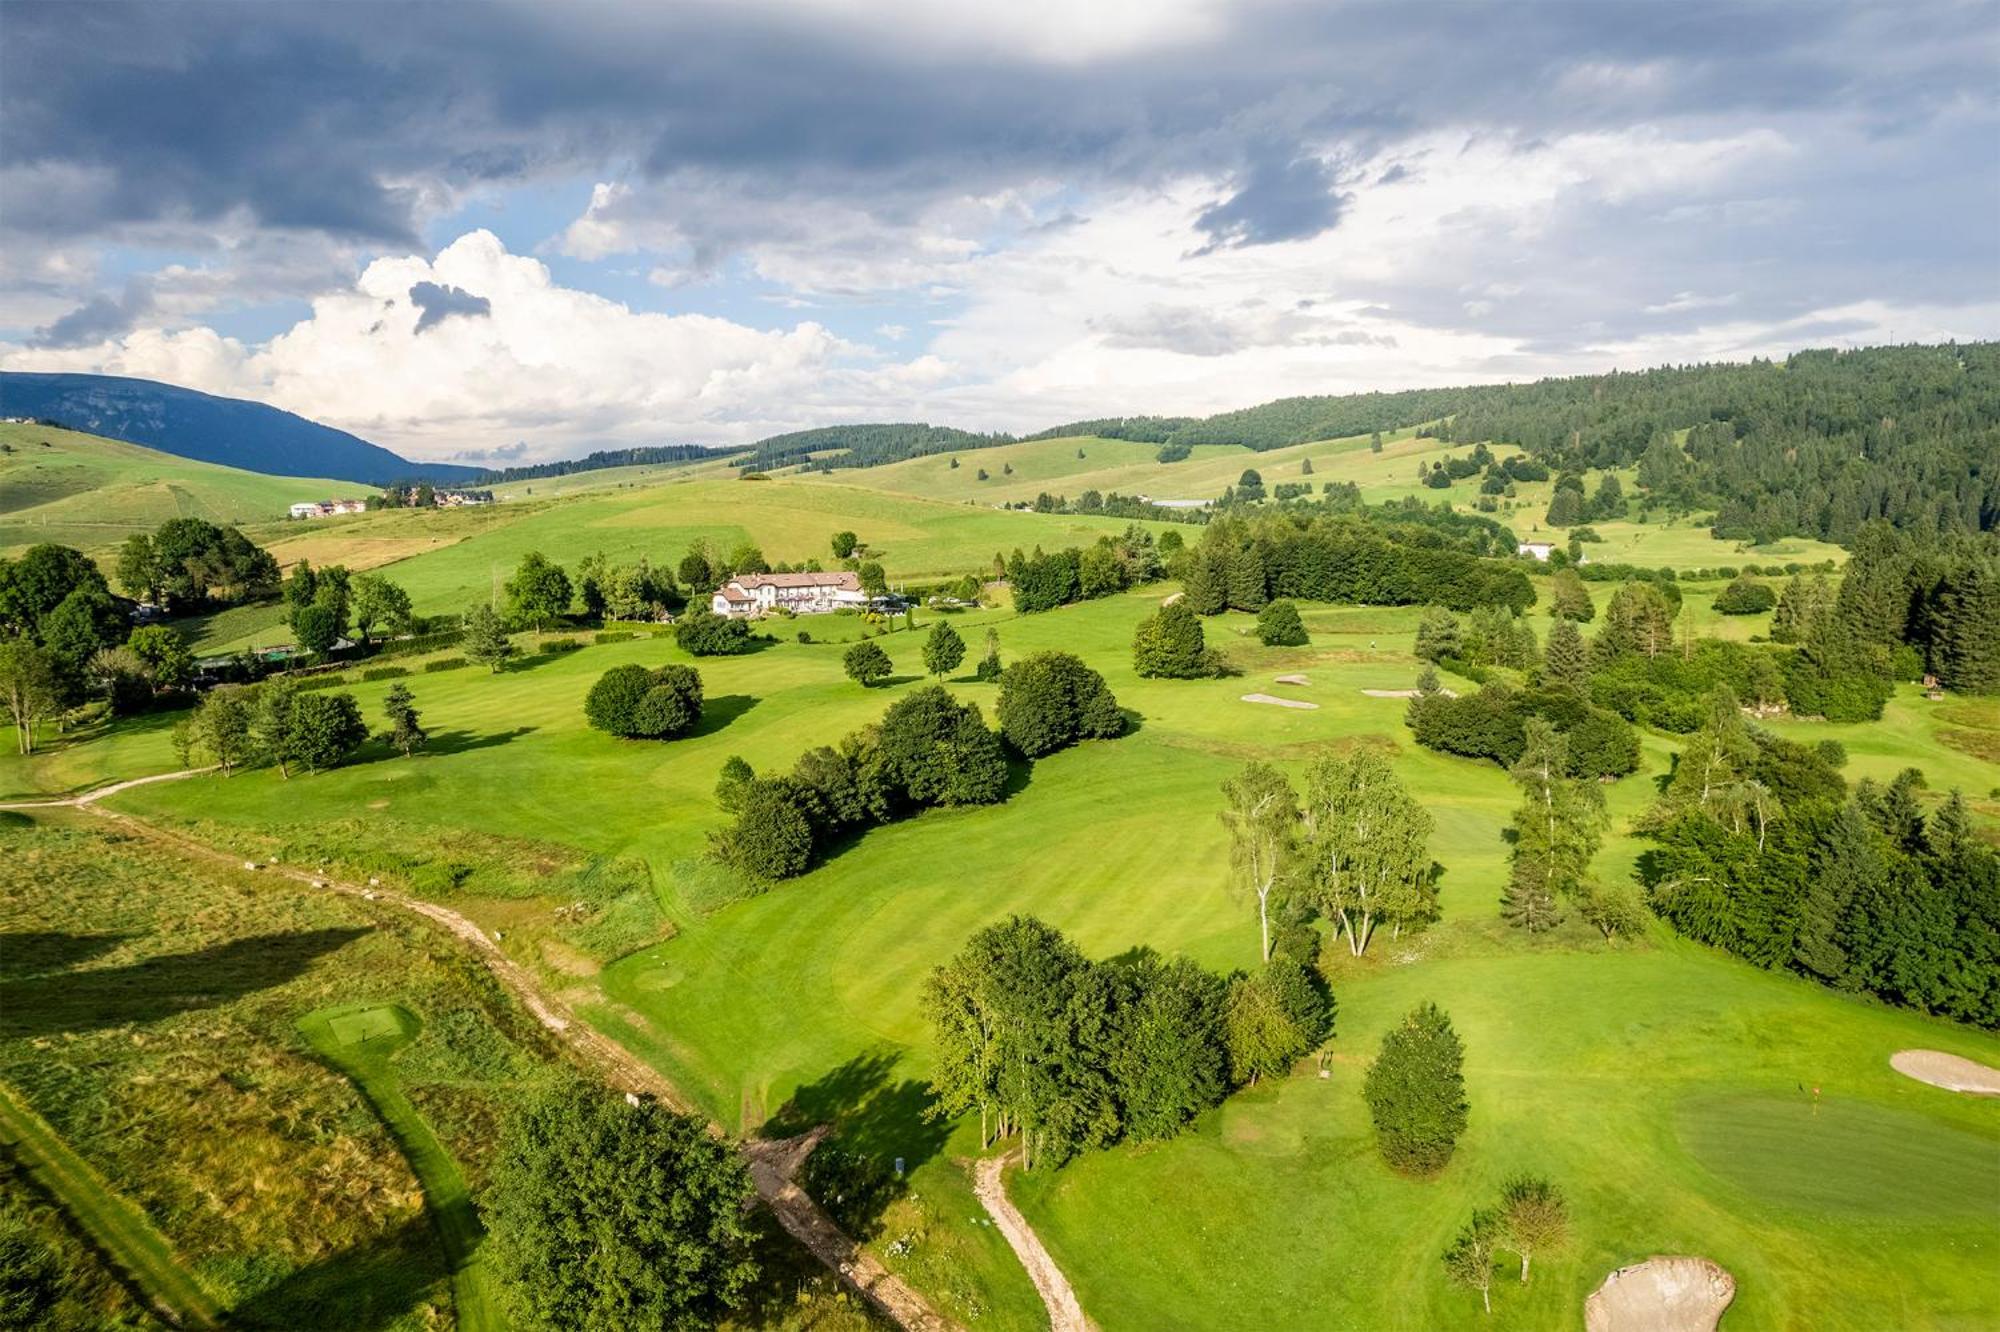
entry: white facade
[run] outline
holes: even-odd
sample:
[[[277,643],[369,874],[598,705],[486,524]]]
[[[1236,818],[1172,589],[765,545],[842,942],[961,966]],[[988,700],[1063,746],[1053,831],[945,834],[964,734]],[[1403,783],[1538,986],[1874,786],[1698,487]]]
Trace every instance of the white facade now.
[[[1530,555],[1539,561],[1546,562],[1550,557],[1554,549],[1553,544],[1538,542],[1524,542],[1519,544],[1517,553],[1523,555]]]
[[[845,607],[866,607],[868,600],[855,573],[843,571],[830,573],[744,574],[732,578],[712,595],[711,606],[714,613],[741,617],[761,614],[780,608],[801,614],[827,613]]]

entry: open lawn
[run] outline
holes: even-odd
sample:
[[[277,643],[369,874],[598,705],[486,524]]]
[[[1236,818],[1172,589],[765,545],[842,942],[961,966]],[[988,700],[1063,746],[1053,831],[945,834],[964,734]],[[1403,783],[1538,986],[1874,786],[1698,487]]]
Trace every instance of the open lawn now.
[[[332,498],[362,498],[374,488],[357,483],[311,478],[276,477],[179,457],[135,445],[51,427],[0,423],[0,556],[45,541],[67,544],[102,557],[133,532],[149,531],[172,517],[198,517],[224,525],[284,520],[291,503]]]
[[[1401,725],[1403,703],[1360,693],[1410,683],[1415,609],[1307,606],[1311,647],[1263,649],[1237,614],[1206,625],[1244,674],[1210,682],[1139,681],[1130,670],[1130,633],[1164,588],[1029,617],[979,611],[956,621],[976,656],[984,626],[997,625],[1004,656],[1063,646],[1102,670],[1138,728],[1021,769],[1006,805],[940,812],[866,833],[804,878],[751,895],[700,859],[707,833],[725,822],[710,789],[730,754],[768,772],[874,718],[916,675],[920,632],[883,638],[903,682],[865,691],[841,676],[838,644],[781,642],[744,658],[701,660],[711,710],[694,736],[667,744],[616,741],[583,727],[582,694],[612,664],[686,660],[668,639],[641,638],[538,659],[499,675],[465,669],[409,678],[439,752],[405,761],[374,747],[364,763],[287,783],[268,770],[140,788],[112,803],[250,846],[288,837],[343,863],[375,837],[402,846],[495,835],[642,862],[674,935],[615,961],[560,937],[550,895],[479,896],[474,880],[419,886],[506,934],[503,947],[566,985],[586,1016],[659,1064],[732,1128],[831,1120],[855,1149],[907,1160],[914,1195],[874,1220],[879,1251],[955,1313],[1010,1327],[1035,1317],[1035,1297],[996,1233],[979,1224],[959,1157],[977,1140],[921,1119],[927,1038],[915,1003],[920,979],[978,927],[1018,910],[1041,914],[1099,957],[1143,945],[1229,969],[1255,960],[1254,914],[1227,893],[1217,785],[1247,758],[1271,758],[1295,773],[1326,744],[1379,744],[1436,819],[1444,922],[1331,969],[1341,1011],[1331,1079],[1300,1075],[1238,1096],[1173,1143],[1119,1149],[1016,1183],[1016,1194],[1103,1327],[1478,1326],[1477,1299],[1445,1286],[1436,1257],[1451,1233],[1511,1169],[1544,1170],[1576,1199],[1575,1247],[1537,1264],[1534,1284],[1496,1290],[1496,1307],[1532,1326],[1565,1322],[1609,1267],[1657,1252],[1699,1252],[1732,1269],[1742,1284],[1732,1326],[1972,1326],[2000,1319],[1988,1274],[2000,1257],[2000,1220],[1988,1209],[1806,1207],[1767,1180],[1814,1173],[1815,1155],[1765,1177],[1714,1151],[1702,1129],[1744,1097],[1757,1124],[1816,1084],[1838,1152],[1875,1142],[1932,1163],[1906,1169],[1911,1190],[1937,1188],[1942,1151],[2000,1192],[2000,1107],[1923,1087],[1888,1070],[1895,1049],[1923,1045],[2000,1063],[1994,1037],[1862,1003],[1653,933],[1612,947],[1577,923],[1531,943],[1496,918],[1513,790],[1499,768],[1415,749]],[[1442,1178],[1417,1184],[1389,1174],[1372,1153],[1356,1086],[1383,1029],[1424,998],[1443,1003],[1467,1039],[1473,1127]],[[1838,734],[1854,756],[1850,778],[1916,764],[1973,795],[2000,784],[2000,765],[1943,744],[1942,732],[1992,733],[1991,718],[1902,691],[1877,727],[1783,723],[1802,739]],[[1644,771],[1608,789],[1614,829],[1598,865],[1606,879],[1625,878],[1643,844],[1623,833],[1669,765],[1673,744],[1649,735]],[[1238,696],[1261,688],[1319,702],[1311,712],[1252,707]],[[854,632],[853,620],[799,620],[817,636]],[[991,711],[993,688],[959,680],[952,687]],[[386,682],[353,686],[372,719]],[[1271,683],[1292,670],[1310,675],[1301,689]],[[844,489],[801,481],[775,495]],[[893,552],[897,537],[851,523]]]

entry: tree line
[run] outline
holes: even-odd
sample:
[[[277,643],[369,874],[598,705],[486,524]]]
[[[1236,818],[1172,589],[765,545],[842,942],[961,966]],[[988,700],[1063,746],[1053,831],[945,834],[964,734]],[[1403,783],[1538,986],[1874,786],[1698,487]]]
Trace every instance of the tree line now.
[[[1000,673],[999,732],[988,727],[977,704],[958,700],[940,684],[918,688],[892,704],[877,723],[802,755],[789,774],[759,776],[734,760],[717,792],[722,804],[735,815],[732,825],[712,835],[711,854],[752,878],[775,880],[801,875],[837,838],[932,807],[997,803],[1005,798],[1009,777],[1008,750],[1027,758],[1041,757],[1085,739],[1115,737],[1125,731],[1125,719],[1101,677],[1069,653],[1046,652],[1019,659]]]
[[[2000,1025],[2000,858],[1974,833],[1964,799],[1956,792],[1926,813],[1921,772],[1909,769],[1885,788],[1865,779],[1850,792],[1837,767],[1838,745],[1806,749],[1749,724],[1727,694],[1718,694],[1709,719],[1678,756],[1667,790],[1640,825],[1658,844],[1643,857],[1638,871],[1652,909],[1681,933],[1772,969],[1787,970],[1827,985],[1992,1028]]]

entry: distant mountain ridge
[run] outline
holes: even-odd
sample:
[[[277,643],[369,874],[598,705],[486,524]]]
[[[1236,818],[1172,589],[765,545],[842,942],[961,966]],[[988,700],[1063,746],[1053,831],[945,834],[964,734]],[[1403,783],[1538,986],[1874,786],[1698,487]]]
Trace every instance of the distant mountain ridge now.
[[[339,479],[378,485],[411,480],[452,483],[471,481],[485,469],[449,464],[415,462],[358,437],[265,404],[216,396],[149,380],[88,374],[0,372],[0,416],[48,420],[70,429],[129,442],[178,456],[273,475]]]

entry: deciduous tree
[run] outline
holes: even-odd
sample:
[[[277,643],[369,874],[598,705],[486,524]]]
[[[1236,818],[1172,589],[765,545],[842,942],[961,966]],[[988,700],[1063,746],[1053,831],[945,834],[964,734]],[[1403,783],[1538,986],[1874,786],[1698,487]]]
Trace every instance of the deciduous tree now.
[[[1468,1108],[1462,1071],[1463,1047],[1447,1016],[1432,1002],[1414,1008],[1384,1039],[1379,1054],[1365,1074],[1363,1093],[1374,1123],[1379,1150],[1390,1165],[1408,1174],[1433,1174],[1447,1164],[1467,1121]]]
[[[927,635],[922,654],[926,671],[934,677],[943,678],[959,666],[965,656],[965,645],[961,637],[947,620],[940,619]]]
[[[630,1106],[617,1093],[592,1085],[567,1082],[532,1099],[509,1124],[482,1200],[493,1263],[503,1280],[504,1300],[517,1325],[563,1330],[642,1327],[688,1332],[715,1327],[741,1300],[757,1276],[749,1209],[754,1193],[743,1160],[696,1116],[678,1114],[649,1098]]]
[[[843,669],[848,677],[866,688],[889,676],[893,669],[893,664],[884,650],[872,640],[865,639],[851,646],[843,655]]]
[[[1231,837],[1231,869],[1236,886],[1256,900],[1260,930],[1260,960],[1268,961],[1271,954],[1270,906],[1295,850],[1299,816],[1297,795],[1283,773],[1268,763],[1254,761],[1222,785],[1226,806],[1220,816]]]

